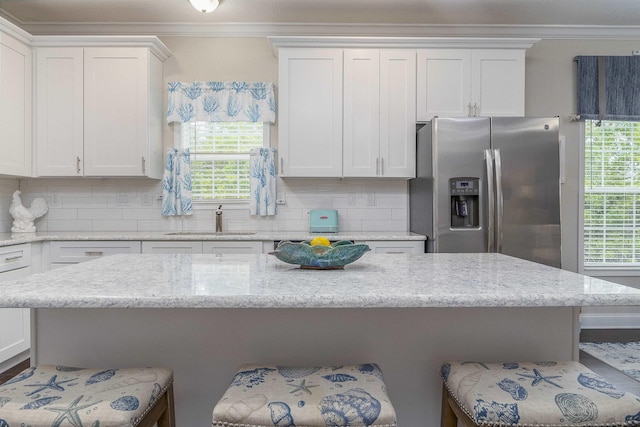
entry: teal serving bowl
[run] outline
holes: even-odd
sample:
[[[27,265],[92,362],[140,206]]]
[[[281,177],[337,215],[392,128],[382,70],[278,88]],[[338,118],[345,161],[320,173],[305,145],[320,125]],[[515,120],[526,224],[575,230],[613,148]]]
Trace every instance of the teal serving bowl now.
[[[302,268],[311,269],[339,269],[350,263],[354,262],[370,249],[368,245],[364,244],[354,244],[349,241],[340,241],[335,243],[330,246],[323,246],[319,245],[311,246],[309,242],[294,243],[288,241],[284,241],[279,244],[275,250],[268,253],[275,256],[280,260],[287,263],[298,265]]]

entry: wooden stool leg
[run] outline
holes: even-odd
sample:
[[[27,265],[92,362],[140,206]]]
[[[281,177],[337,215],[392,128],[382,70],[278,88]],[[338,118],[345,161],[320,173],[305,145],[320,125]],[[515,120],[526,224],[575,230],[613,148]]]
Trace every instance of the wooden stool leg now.
[[[166,409],[159,418],[157,423],[158,427],[175,427],[174,397],[173,394],[173,384],[171,384],[167,390],[165,394],[167,399],[167,405]]]
[[[173,386],[171,383],[166,391],[158,400],[144,418],[138,423],[136,427],[153,427],[157,422],[157,427],[175,427],[175,419],[173,393]]]
[[[457,427],[457,417],[453,410],[449,404],[449,400],[450,398],[449,393],[445,386],[443,386],[442,397],[441,422],[441,427]]]

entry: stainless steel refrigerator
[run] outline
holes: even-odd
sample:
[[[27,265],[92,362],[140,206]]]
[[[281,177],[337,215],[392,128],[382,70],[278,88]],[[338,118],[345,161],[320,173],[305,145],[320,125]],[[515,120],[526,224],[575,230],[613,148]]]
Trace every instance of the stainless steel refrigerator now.
[[[410,230],[427,236],[427,252],[497,252],[553,266],[560,267],[560,194],[559,119],[555,117],[538,118],[518,117],[478,118],[435,118],[417,130],[417,177],[409,182],[410,206]]]

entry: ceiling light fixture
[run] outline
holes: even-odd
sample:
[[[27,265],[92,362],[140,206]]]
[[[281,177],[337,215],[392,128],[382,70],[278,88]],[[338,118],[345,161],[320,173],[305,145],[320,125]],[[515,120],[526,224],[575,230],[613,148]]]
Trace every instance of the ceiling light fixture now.
[[[203,13],[209,13],[215,10],[219,4],[219,0],[189,0],[190,4],[197,10]]]

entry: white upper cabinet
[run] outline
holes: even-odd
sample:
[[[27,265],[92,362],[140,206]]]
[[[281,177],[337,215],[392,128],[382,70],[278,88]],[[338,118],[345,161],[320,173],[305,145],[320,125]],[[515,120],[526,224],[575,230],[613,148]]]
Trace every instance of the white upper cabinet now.
[[[417,121],[427,121],[435,116],[446,117],[473,116],[524,116],[525,72],[525,49],[418,49],[417,80]]]
[[[278,128],[279,138],[278,149],[280,157],[280,175],[284,177],[342,177],[342,49],[280,49],[279,54],[279,82],[280,86],[279,101]]]
[[[379,176],[386,177],[415,178],[416,126],[416,55],[414,50],[381,50],[380,117],[380,156],[381,160]]]
[[[345,49],[344,54],[344,94],[343,177],[398,177],[411,178],[415,176],[415,104],[416,65],[415,50],[360,49]]]
[[[36,55],[36,129],[35,146],[37,163],[36,172],[38,176],[141,176],[160,179],[162,174],[162,126],[164,115],[162,109],[162,62],[165,58],[157,56],[149,47],[116,47],[38,47]]]
[[[280,92],[279,107],[279,136],[280,174],[284,177],[413,177],[415,173],[415,50],[357,49],[315,49],[279,49]]]
[[[37,66],[36,77],[36,174],[44,176],[82,176],[83,146],[84,105],[83,48],[42,48],[36,50],[36,62]]]
[[[32,138],[32,55],[30,46],[9,34],[9,29],[14,27],[2,20],[0,27],[2,30],[0,34],[0,153],[0,175],[25,176],[31,176],[32,172],[31,150]]]

